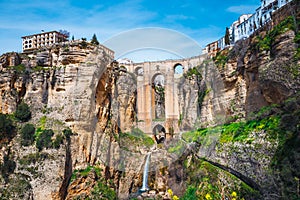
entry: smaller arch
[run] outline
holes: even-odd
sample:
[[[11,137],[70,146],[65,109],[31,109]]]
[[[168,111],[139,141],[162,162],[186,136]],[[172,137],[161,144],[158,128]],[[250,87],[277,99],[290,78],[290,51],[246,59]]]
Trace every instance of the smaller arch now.
[[[184,68],[182,64],[178,63],[174,65],[174,74],[183,74],[184,70]]]
[[[153,128],[153,134],[155,138],[155,140],[157,143],[158,144],[163,143],[165,141],[166,135],[166,131],[164,127],[162,125],[158,124]]]
[[[156,86],[158,85],[160,86],[164,86],[165,84],[165,76],[161,73],[157,73],[153,75],[152,78],[151,83]]]
[[[143,76],[144,75],[144,71],[143,67],[139,67],[135,68],[135,74],[138,76]]]

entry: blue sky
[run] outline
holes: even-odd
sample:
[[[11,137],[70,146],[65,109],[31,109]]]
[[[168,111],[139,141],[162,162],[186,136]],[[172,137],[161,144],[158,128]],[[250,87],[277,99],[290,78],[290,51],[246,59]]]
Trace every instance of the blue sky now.
[[[189,37],[198,43],[202,48],[208,43],[216,40],[224,34],[226,26],[230,26],[231,23],[237,19],[240,14],[247,13],[253,13],[260,3],[260,0],[231,0],[227,1],[215,0],[206,1],[198,0],[159,0],[136,0],[124,1],[120,0],[110,1],[87,0],[83,1],[75,0],[54,0],[50,1],[44,0],[0,0],[0,6],[2,9],[0,13],[0,54],[10,51],[14,51],[21,52],[21,36],[38,33],[42,30],[48,31],[64,29],[69,31],[76,39],[84,37],[90,40],[94,32],[101,43],[122,32],[137,28],[154,27],[166,28],[177,31]]]

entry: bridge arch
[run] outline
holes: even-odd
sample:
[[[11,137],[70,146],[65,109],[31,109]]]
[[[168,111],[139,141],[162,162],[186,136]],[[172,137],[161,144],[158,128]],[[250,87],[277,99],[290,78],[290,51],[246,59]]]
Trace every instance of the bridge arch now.
[[[165,75],[163,73],[157,72],[159,73],[155,73],[152,77],[151,82],[152,86],[153,84],[157,86],[159,85],[164,86],[165,86]]]
[[[143,67],[139,67],[141,66],[137,67],[136,67],[134,71],[137,76],[143,76],[144,75],[144,71]]]
[[[151,91],[151,99],[152,117],[154,119],[165,120],[165,77],[164,75],[160,73],[157,73],[153,75],[151,83],[152,88]]]
[[[174,68],[174,74],[183,74],[184,70],[184,66],[180,63],[176,63],[173,68]]]
[[[166,131],[164,127],[165,126],[160,125],[162,124],[157,124],[153,129],[153,131],[152,131],[155,138],[155,140],[159,145],[159,143],[163,143],[165,141],[166,135]]]

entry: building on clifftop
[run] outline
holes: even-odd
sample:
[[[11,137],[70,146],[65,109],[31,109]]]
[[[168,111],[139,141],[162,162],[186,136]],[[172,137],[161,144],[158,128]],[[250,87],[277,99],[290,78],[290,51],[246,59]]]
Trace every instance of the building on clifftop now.
[[[52,31],[48,32],[42,32],[42,33],[25,36],[22,37],[22,48],[23,52],[29,51],[36,50],[43,47],[50,47],[58,43],[68,41],[68,35],[62,33],[57,31]]]

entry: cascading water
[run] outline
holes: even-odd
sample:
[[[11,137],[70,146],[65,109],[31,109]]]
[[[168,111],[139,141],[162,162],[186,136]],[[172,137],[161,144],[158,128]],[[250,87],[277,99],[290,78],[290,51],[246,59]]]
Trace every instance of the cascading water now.
[[[149,152],[147,156],[144,168],[143,177],[143,184],[141,189],[140,190],[141,192],[145,192],[145,191],[149,190],[148,185],[148,175],[150,160],[151,153]]]

